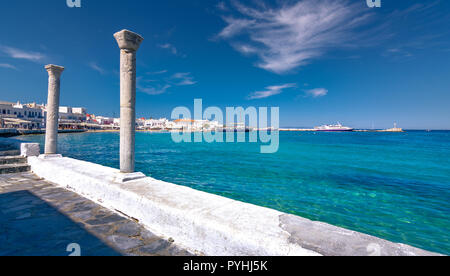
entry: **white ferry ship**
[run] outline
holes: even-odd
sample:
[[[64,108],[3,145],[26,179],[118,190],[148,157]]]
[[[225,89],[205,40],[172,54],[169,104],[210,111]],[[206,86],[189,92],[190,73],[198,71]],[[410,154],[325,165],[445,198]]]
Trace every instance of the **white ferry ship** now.
[[[315,127],[315,130],[318,131],[338,132],[349,132],[355,130],[352,128],[344,126],[339,123],[335,125],[325,125],[317,127]]]

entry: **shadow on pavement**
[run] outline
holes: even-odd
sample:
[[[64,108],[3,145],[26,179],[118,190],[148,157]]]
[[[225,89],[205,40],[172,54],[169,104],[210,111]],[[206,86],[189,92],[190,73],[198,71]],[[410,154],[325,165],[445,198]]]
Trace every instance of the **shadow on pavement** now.
[[[102,241],[90,233],[82,226],[76,223],[47,203],[35,195],[27,191],[21,191],[3,194],[0,194],[0,256],[69,256],[73,251],[68,252],[67,247],[71,244],[79,244],[81,251],[81,256],[119,256],[120,254]]]

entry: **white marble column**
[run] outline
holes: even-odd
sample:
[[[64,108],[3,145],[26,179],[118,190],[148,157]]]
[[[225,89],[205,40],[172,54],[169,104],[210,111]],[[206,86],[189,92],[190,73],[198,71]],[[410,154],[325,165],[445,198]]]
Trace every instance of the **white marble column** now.
[[[45,150],[45,155],[50,155],[57,154],[58,123],[59,117],[59,110],[60,88],[60,77],[63,71],[64,71],[64,67],[53,65],[46,65],[45,68],[48,72],[49,77],[48,84],[48,98],[46,111],[47,113],[46,127]]]
[[[133,173],[135,168],[135,129],[136,117],[135,113],[136,95],[136,53],[143,39],[140,35],[127,30],[123,30],[113,35],[114,36],[121,50],[120,61],[120,146],[120,171],[123,173]]]

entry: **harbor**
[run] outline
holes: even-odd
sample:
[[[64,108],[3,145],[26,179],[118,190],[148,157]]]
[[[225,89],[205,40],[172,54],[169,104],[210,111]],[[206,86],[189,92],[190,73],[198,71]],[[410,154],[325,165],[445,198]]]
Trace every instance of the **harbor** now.
[[[139,141],[149,133],[136,133],[135,102],[125,99],[135,99],[135,75],[121,74],[121,99],[126,101],[121,105],[120,134],[110,133],[82,133],[76,136],[77,143],[70,138],[75,136],[58,133],[62,122],[59,111],[73,114],[74,109],[59,108],[60,84],[64,67],[55,65],[45,65],[48,75],[48,104],[44,106],[45,135],[22,136],[24,140],[3,140],[4,148],[1,170],[4,174],[32,172],[36,176],[79,195],[115,213],[114,218],[124,217],[139,223],[143,227],[161,237],[166,237],[192,253],[203,255],[230,256],[263,256],[378,255],[437,255],[432,252],[316,221],[292,214],[215,194],[217,190],[205,191],[200,186],[198,190],[188,187],[193,183],[190,179],[185,186],[162,180],[173,175],[169,173],[160,174],[158,180],[143,173],[147,169],[141,165],[152,158],[144,157],[136,158],[136,154],[140,154],[139,146],[146,146]],[[127,59],[133,59],[143,38],[125,29],[114,34],[120,48],[125,50],[120,55],[127,67],[121,67],[121,71],[136,71],[135,64]],[[182,126],[178,131],[202,131],[221,128],[222,134],[228,137],[231,132],[249,132],[244,124],[222,126],[206,121],[179,119],[173,122]],[[319,132],[334,132],[338,135],[354,130],[338,123],[314,128]],[[94,156],[81,150],[79,159],[64,157],[80,146],[86,149],[95,150]],[[110,163],[113,167],[100,165],[106,161],[108,152],[118,152],[118,159]],[[157,169],[166,167],[158,162],[158,166],[152,166],[149,174],[154,175]],[[138,251],[138,239],[135,245],[127,248],[133,252]],[[117,241],[111,233],[102,239]],[[184,148],[193,146],[188,143],[177,143]],[[103,135],[108,135],[113,139],[109,144]],[[233,147],[236,143],[229,142],[220,144]],[[32,180],[25,180],[28,187],[33,187]],[[84,114],[84,108],[79,108],[74,112]],[[174,143],[165,155],[176,148]],[[102,145],[92,146],[94,139]],[[247,150],[254,148],[249,144],[244,144]],[[245,176],[234,175],[235,180]],[[113,145],[118,148],[104,150]],[[208,162],[210,166],[221,162]],[[98,158],[93,162],[89,162],[90,158]],[[22,210],[22,206],[14,206],[18,210]],[[67,143],[67,148],[62,147],[62,143]],[[266,132],[277,129],[266,128]],[[12,108],[24,107],[18,104]],[[76,120],[85,120],[79,116]],[[222,174],[223,170],[214,170]],[[84,144],[90,144],[87,149]],[[231,147],[227,152],[232,153]]]
[[[292,128],[258,127],[247,125],[242,121],[220,122],[216,120],[196,119],[184,118],[186,119],[174,119],[160,118],[158,119],[141,117],[135,119],[135,130],[140,131],[163,132],[241,132],[264,131],[316,132],[404,132],[403,128],[398,128],[396,122],[393,128],[383,129],[358,129],[351,127],[341,125],[340,123],[328,125],[324,125],[312,128]],[[47,116],[47,105],[34,103],[22,104],[19,100],[15,103],[0,101],[0,137],[9,137],[21,135],[41,134],[45,133],[46,120]],[[62,106],[58,108],[58,131],[61,133],[78,133],[86,131],[99,132],[120,131],[120,118],[108,117],[99,115],[89,114],[86,108],[82,107],[74,107]]]
[[[414,3],[399,1],[284,0],[148,1],[26,0],[9,2],[1,8],[0,24],[9,30],[0,43],[0,256],[114,256],[145,257],[149,268],[179,275],[184,272],[221,273],[278,273],[281,268],[304,272],[300,257],[357,256],[441,257],[450,255],[450,112],[449,48],[450,1]]]

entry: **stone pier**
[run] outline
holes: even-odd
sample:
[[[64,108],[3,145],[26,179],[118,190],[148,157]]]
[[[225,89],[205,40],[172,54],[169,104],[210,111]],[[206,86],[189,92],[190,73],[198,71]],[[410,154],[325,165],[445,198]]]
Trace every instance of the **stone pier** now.
[[[33,172],[40,177],[83,196],[108,209],[113,210],[139,223],[157,235],[170,237],[190,252],[202,255],[215,256],[321,256],[428,256],[437,254],[402,244],[394,243],[364,234],[266,208],[230,199],[147,177],[123,183],[117,183],[115,179],[119,170],[75,159],[58,157],[45,159],[36,157],[29,157],[28,161]]]
[[[64,71],[64,67],[53,65],[46,65],[45,68],[48,72],[49,75],[48,86],[47,117],[46,126],[45,151],[45,155],[52,155],[57,154],[57,145],[59,110],[60,88],[60,77],[63,71]]]
[[[135,113],[136,95],[136,53],[143,39],[140,35],[127,30],[123,30],[114,34],[114,36],[121,50],[120,61],[120,97],[121,99],[120,108],[120,169],[121,173],[133,173],[135,168],[135,125],[136,117]]]

